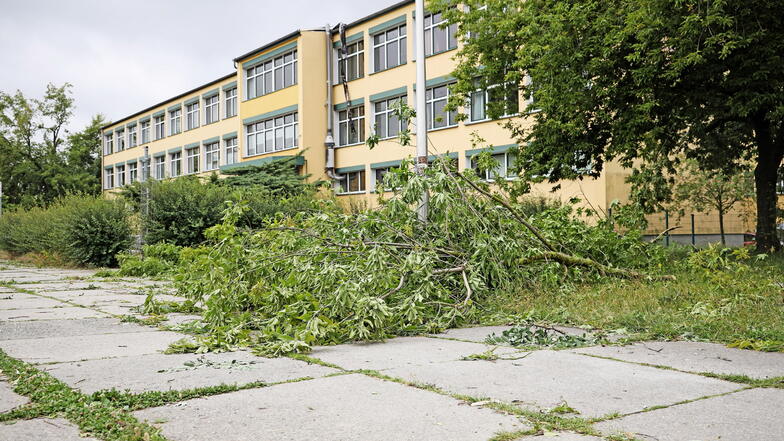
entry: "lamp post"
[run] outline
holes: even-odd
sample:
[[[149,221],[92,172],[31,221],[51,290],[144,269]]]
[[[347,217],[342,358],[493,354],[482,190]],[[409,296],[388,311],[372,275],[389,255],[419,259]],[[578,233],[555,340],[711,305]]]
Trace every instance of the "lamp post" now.
[[[419,175],[423,175],[427,166],[427,137],[426,102],[425,98],[426,94],[426,62],[424,28],[424,6],[425,0],[416,0],[415,13],[415,39],[416,81],[416,170]],[[429,194],[427,190],[424,190],[417,209],[418,219],[422,222],[426,222],[428,217]]]

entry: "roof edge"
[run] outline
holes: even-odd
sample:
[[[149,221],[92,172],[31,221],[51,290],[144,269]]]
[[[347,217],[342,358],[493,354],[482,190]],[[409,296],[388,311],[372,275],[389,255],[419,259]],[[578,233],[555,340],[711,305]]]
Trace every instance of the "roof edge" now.
[[[415,3],[415,0],[404,0],[398,2],[383,9],[375,12],[369,15],[354,21],[345,25],[347,29],[354,27],[393,11],[402,7],[408,4]],[[333,34],[338,32],[338,26],[333,27]]]
[[[248,52],[233,59],[235,63],[242,59],[243,59],[270,48],[285,41],[298,36],[301,34],[301,30],[298,29],[277,39],[271,42],[265,44],[260,47]]]

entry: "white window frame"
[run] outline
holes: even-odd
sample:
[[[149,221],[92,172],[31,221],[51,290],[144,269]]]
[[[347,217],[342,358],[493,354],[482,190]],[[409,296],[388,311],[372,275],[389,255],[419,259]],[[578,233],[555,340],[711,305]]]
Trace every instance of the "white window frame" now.
[[[117,187],[122,187],[126,185],[126,166],[124,165],[117,165],[119,166],[115,166],[115,170],[116,182]]]
[[[489,121],[490,119],[488,115],[488,105],[491,101],[490,96],[492,89],[499,88],[501,85],[491,85],[484,89],[477,89],[472,92],[469,97],[468,108],[468,116],[470,122],[476,122]],[[482,110],[483,118],[479,119],[474,119],[474,107],[475,109],[474,98],[481,96],[482,98]],[[519,91],[516,91],[517,95],[516,103],[517,105],[513,112],[509,112],[509,106],[507,106],[507,112],[497,118],[507,118],[519,114],[519,109],[520,105],[519,98]]]
[[[335,183],[335,190],[336,194],[340,195],[361,194],[366,193],[366,170],[361,170],[342,173],[344,179],[337,180]],[[358,177],[360,186],[359,190],[350,190],[349,188],[351,184],[350,180],[352,176]],[[345,181],[346,185],[347,186],[343,187],[343,182]]]
[[[186,105],[186,130],[192,130],[196,128],[200,127],[200,105],[198,101]]]
[[[128,173],[128,178],[129,184],[133,184],[135,182],[139,180],[138,171],[138,164],[137,162],[133,162],[131,163],[126,165]]]
[[[395,102],[402,100],[407,104],[407,95],[400,95],[394,97],[378,100],[372,102],[373,110],[373,128],[372,132],[377,135],[381,139],[390,139],[396,137],[402,131],[406,129],[408,125],[408,121],[398,119],[392,108]],[[393,119],[397,119],[398,125],[398,132],[392,135],[389,135],[389,129],[390,123]],[[378,126],[377,122],[380,115],[383,115],[385,122],[385,133],[378,133]],[[377,104],[385,103],[384,111],[378,111]]]
[[[182,162],[182,151],[169,154],[170,159],[169,164],[170,162],[170,177],[177,177],[181,176],[183,171]],[[176,163],[176,168],[174,167]]]
[[[431,56],[436,55],[453,50],[457,48],[457,39],[456,34],[457,28],[456,24],[448,25],[441,30],[440,25],[448,23],[441,13],[426,13],[424,18],[425,20],[424,26],[425,40],[425,56]],[[445,44],[446,49],[435,52],[436,35],[441,32],[444,32]],[[433,21],[438,18],[438,22]]]
[[[150,142],[150,128],[151,124],[150,120],[148,120],[141,123],[140,124],[141,142],[142,144],[146,144]]]
[[[372,51],[372,64],[373,72],[379,72],[393,68],[407,63],[407,28],[406,24],[402,24],[371,35]],[[397,45],[397,64],[389,66],[389,47],[396,43]],[[397,37],[388,38],[392,31],[397,31]],[[383,41],[377,41],[379,36],[383,36]],[[379,65],[379,58],[383,60],[383,64]]]
[[[246,99],[251,99],[272,93],[297,84],[298,80],[297,65],[297,50],[295,49],[246,69],[245,72],[246,87],[245,89]],[[291,75],[291,79],[286,78],[286,71],[290,69]],[[260,92],[257,88],[260,84],[264,90]],[[269,78],[269,85],[266,79]]]
[[[298,148],[298,112],[293,112],[251,124],[245,125],[246,133],[246,152],[245,157],[255,156],[268,153]],[[293,131],[293,145],[286,145],[286,131]],[[263,145],[263,151],[259,151],[258,146]],[[283,140],[282,145],[278,145],[281,138]],[[267,144],[271,140],[273,145],[269,146]],[[262,143],[258,142],[261,137]],[[280,133],[282,138],[277,135]]]
[[[166,135],[165,126],[165,119],[166,119],[165,115],[161,115],[154,118],[154,128],[155,140],[163,139]]]
[[[507,151],[508,152],[492,153],[493,158],[497,158],[499,165],[498,170],[502,173],[493,173],[495,169],[486,170],[482,172],[477,171],[477,162],[475,158],[471,158],[470,164],[471,168],[475,170],[481,179],[488,182],[495,182],[499,176],[500,177],[506,180],[512,180],[518,178],[517,174],[510,174],[509,170],[511,166],[513,166],[516,156]]]
[[[345,59],[339,59],[342,52],[341,48],[337,48],[338,64],[338,83],[342,82],[342,72],[345,70],[348,74],[353,72],[348,72],[349,64],[353,59],[354,64],[353,75],[346,75],[346,81],[351,81],[362,78],[364,77],[365,69],[365,58],[364,39],[361,39],[347,44],[347,54]],[[354,52],[351,51],[353,47]]]
[[[344,146],[360,144],[364,142],[365,138],[365,108],[364,103],[359,105],[350,107],[337,111],[338,116],[337,120],[338,124],[338,146]],[[355,128],[356,140],[351,141],[351,133],[349,130],[349,120],[353,128]]]
[[[215,95],[204,98],[205,118],[205,125],[217,122],[220,120],[219,105],[219,95]]]
[[[114,188],[114,169],[115,168],[111,167],[105,169],[105,173],[104,177],[105,179],[104,184],[104,188],[106,189],[110,189]]]
[[[200,146],[185,149],[186,170],[185,174],[195,174],[200,172]]]
[[[106,155],[113,154],[114,144],[114,133],[110,134],[104,135],[104,155]]]
[[[182,117],[182,108],[177,109],[169,112],[169,121],[170,121],[169,125],[170,131],[169,136],[177,135],[177,134],[181,133],[182,129],[181,121]]]
[[[204,164],[204,171],[210,171],[219,169],[220,165],[220,142],[217,141],[212,143],[206,144],[204,146],[204,155],[205,159]]]
[[[126,146],[125,134],[125,130],[124,129],[116,132],[116,138],[117,152],[120,152],[125,150]]]
[[[235,137],[224,140],[225,159],[224,159],[226,165],[234,164],[239,162],[238,151],[238,139]]]
[[[166,175],[166,155],[162,155],[153,158],[153,163],[155,178],[159,180],[164,179]]]
[[[437,103],[443,102],[445,107],[448,102],[449,96],[451,95],[450,84],[441,85],[430,87],[426,89],[426,117],[428,130],[434,130],[455,127],[458,125],[456,111],[450,111],[444,112],[445,120],[444,119],[445,125],[437,127],[435,125],[437,124],[435,110]],[[442,88],[446,88],[446,95],[442,97],[435,97],[435,91]]]
[[[128,131],[128,148],[132,148],[137,146],[138,144],[138,138],[137,125],[132,125],[127,129]]]
[[[224,92],[225,104],[225,118],[233,117],[237,115],[237,88],[236,87],[229,89]]]

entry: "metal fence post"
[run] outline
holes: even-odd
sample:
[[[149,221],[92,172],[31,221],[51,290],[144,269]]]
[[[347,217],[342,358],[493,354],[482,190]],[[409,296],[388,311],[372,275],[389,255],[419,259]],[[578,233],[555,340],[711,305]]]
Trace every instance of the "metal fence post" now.
[[[665,217],[665,246],[669,247],[670,243],[670,234],[668,230],[669,230],[669,214],[667,210],[664,211]]]
[[[695,226],[695,216],[692,212],[691,217],[691,241],[693,246],[696,246]]]

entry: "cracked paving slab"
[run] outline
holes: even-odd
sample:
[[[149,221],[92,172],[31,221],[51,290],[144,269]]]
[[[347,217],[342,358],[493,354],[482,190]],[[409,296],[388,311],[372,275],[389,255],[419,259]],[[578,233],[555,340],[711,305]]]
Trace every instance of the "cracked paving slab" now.
[[[497,347],[494,353],[498,355],[516,353],[515,349],[475,343],[439,339],[424,337],[399,337],[380,342],[344,344],[335,346],[323,346],[314,348],[310,355],[314,357],[350,370],[361,369],[381,370],[393,367],[412,364],[437,363],[458,360],[463,357],[484,352]]]
[[[742,385],[691,374],[578,355],[561,351],[540,350],[529,353],[525,358],[512,361],[459,361],[437,364],[409,365],[391,368],[384,373],[420,383],[433,384],[448,391],[479,397],[488,397],[535,409],[552,408],[564,402],[587,417],[597,417],[617,412],[624,414],[639,411],[651,406],[673,404],[680,401],[738,390]]]
[[[633,434],[636,438],[647,441],[680,441],[689,440],[712,441],[780,441],[784,433],[784,421],[781,410],[784,406],[784,389],[751,389],[725,395],[627,416],[619,419],[600,423],[595,426],[605,434],[624,433]]]
[[[163,352],[172,343],[184,337],[184,335],[172,332],[160,331],[152,332],[133,332],[125,333],[42,338],[34,339],[24,339],[0,341],[0,347],[11,357],[35,364],[62,362],[67,362],[114,357],[126,357]]]
[[[25,321],[18,321],[0,322],[0,341],[8,340],[31,339],[57,337],[65,337],[84,336],[102,334],[134,333],[145,332],[156,332],[154,328],[139,325],[131,323],[124,323],[114,318],[97,318],[93,319],[69,320]],[[36,343],[30,342],[31,345]]]
[[[515,441],[603,441],[603,439],[597,437],[584,435],[568,432],[559,432],[555,433],[551,432],[543,435],[519,438]]]
[[[338,372],[337,370],[288,358],[267,358],[255,356],[247,352],[235,352],[196,354],[150,354],[132,357],[126,357],[47,365],[42,369],[70,386],[88,394],[99,390],[114,389],[121,391],[128,390],[132,392],[179,390],[225,384],[245,384],[253,382],[274,383],[306,377],[319,377]]]
[[[69,306],[61,301],[50,299],[44,297],[23,293],[16,292],[9,294],[0,294],[0,310],[25,309],[48,308],[53,308]]]
[[[8,424],[0,424],[0,440],[17,441],[98,441],[94,438],[88,437],[81,437],[78,427],[63,419],[39,418],[41,419],[23,420]]]
[[[42,321],[66,319],[104,318],[108,316],[106,313],[81,307],[67,305],[63,303],[63,307],[45,308],[36,308],[14,309],[0,310],[0,322],[7,321]]]
[[[136,417],[161,427],[163,435],[173,441],[211,441],[219,439],[229,439],[233,441],[278,440],[339,440],[343,441],[406,440],[449,440],[454,441],[488,439],[498,432],[528,429],[528,424],[514,416],[497,413],[489,409],[469,406],[449,397],[391,382],[380,380],[357,374],[351,374],[230,393],[134,412]]]
[[[7,382],[4,376],[0,375],[0,413],[7,412],[30,401],[25,397],[17,394],[13,391],[13,387]]]
[[[635,363],[643,363],[666,366],[681,370],[693,372],[708,372],[718,374],[735,374],[748,376],[754,378],[767,378],[784,376],[784,353],[773,353],[729,348],[719,343],[685,342],[645,342],[624,346],[612,346],[575,349],[573,352],[614,358]]]

